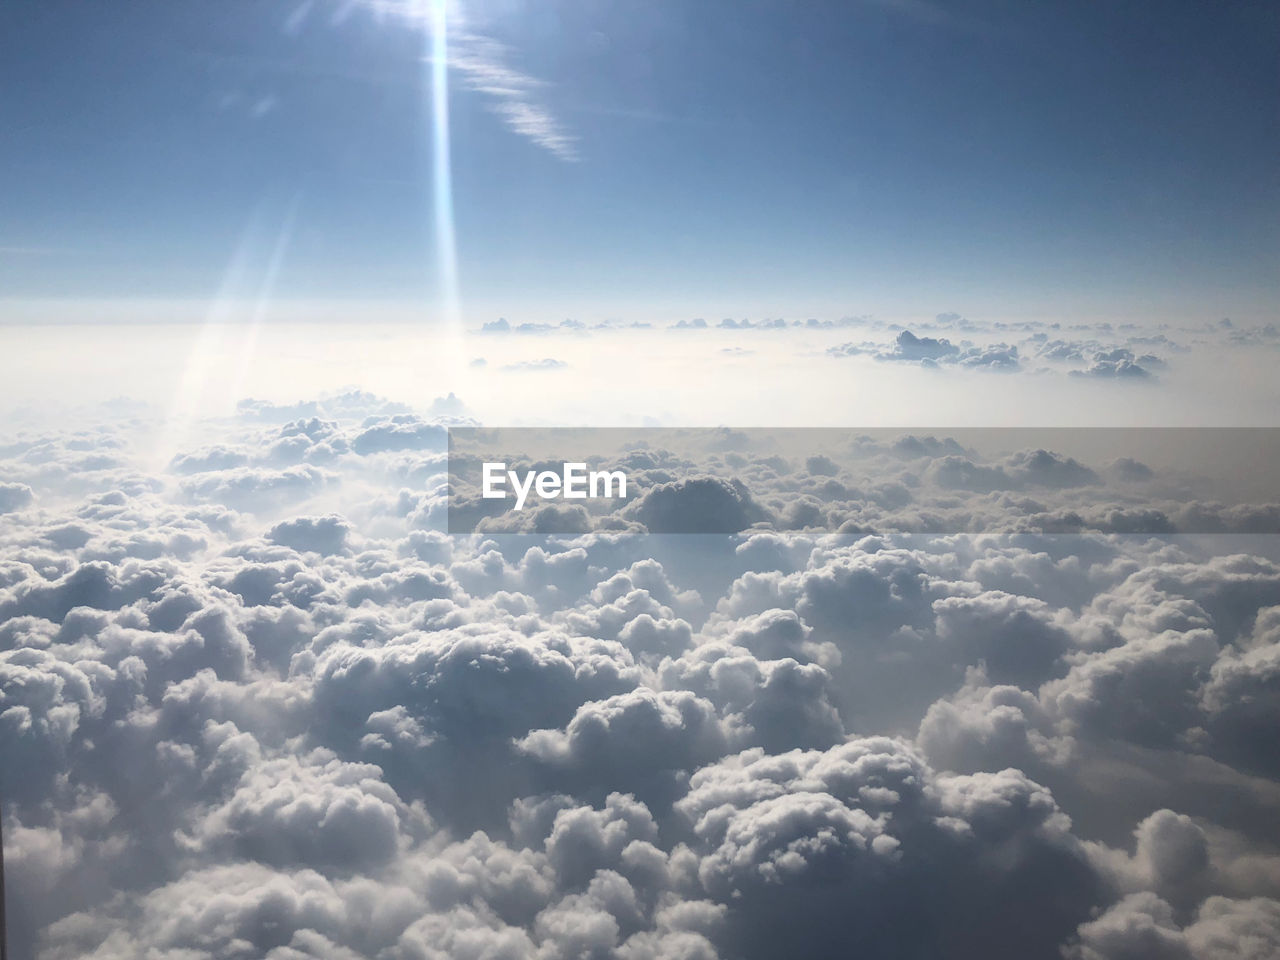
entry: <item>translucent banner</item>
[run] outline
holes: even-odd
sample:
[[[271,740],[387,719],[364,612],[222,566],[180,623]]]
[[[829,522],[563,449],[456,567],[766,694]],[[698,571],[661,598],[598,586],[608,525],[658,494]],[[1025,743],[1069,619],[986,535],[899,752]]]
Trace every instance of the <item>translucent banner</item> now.
[[[752,530],[870,533],[1074,533],[1092,531],[1133,534],[1280,532],[1280,428],[967,428],[963,429],[451,428],[449,436],[448,526],[451,533],[588,533],[734,534]]]

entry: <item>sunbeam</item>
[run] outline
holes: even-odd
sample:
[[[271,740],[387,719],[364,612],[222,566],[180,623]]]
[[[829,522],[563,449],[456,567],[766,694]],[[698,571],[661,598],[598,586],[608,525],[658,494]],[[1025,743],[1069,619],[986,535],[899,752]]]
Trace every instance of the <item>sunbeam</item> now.
[[[439,306],[450,341],[455,340],[461,334],[461,324],[451,164],[448,76],[448,19],[447,0],[432,0],[432,20],[428,40],[430,73],[434,228]]]
[[[233,406],[243,396],[242,392],[255,356],[261,327],[274,294],[281,266],[292,238],[303,191],[301,186],[294,194],[282,220],[274,245],[255,300],[248,327],[241,342],[236,372],[231,385],[230,402]]]

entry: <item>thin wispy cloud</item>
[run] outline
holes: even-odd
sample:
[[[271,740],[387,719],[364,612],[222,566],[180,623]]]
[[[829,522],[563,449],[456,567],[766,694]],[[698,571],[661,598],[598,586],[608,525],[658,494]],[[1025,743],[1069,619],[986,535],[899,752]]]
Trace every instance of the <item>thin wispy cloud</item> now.
[[[514,51],[510,46],[485,34],[467,29],[464,16],[450,3],[448,49],[448,66],[462,78],[462,87],[489,97],[489,109],[500,118],[510,130],[560,159],[569,162],[578,161],[577,139],[557,118],[546,104],[543,95],[548,85],[546,81],[523,72],[512,65]],[[378,18],[396,17],[410,21],[426,30],[431,30],[431,3],[427,0],[365,0],[365,4]]]
[[[510,47],[487,36],[471,33],[464,33],[451,39],[449,65],[461,74],[467,88],[494,98],[489,108],[502,119],[510,129],[563,160],[572,161],[579,159],[576,147],[576,137],[570,134],[542,102],[537,93],[546,87],[546,82],[523,73],[509,65]]]

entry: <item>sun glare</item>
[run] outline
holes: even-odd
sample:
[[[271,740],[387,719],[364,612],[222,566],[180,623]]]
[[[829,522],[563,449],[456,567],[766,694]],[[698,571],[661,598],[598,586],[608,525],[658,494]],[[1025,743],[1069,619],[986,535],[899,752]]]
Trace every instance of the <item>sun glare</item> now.
[[[448,0],[433,0],[431,8],[431,27],[428,38],[429,47],[433,198],[437,277],[439,288],[439,305],[451,342],[459,337],[461,325],[451,165],[448,77]]]

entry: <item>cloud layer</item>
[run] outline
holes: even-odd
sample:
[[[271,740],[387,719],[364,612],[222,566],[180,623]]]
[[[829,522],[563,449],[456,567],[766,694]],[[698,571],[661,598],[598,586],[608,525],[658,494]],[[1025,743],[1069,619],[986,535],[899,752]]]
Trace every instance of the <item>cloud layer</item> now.
[[[1122,958],[1265,957],[1280,951],[1280,773],[1272,747],[1280,710],[1280,565],[1270,538],[1084,535],[839,535],[794,529],[692,537],[612,534],[445,537],[443,417],[423,417],[365,394],[285,407],[249,402],[155,472],[138,429],[107,426],[13,438],[3,446],[0,587],[0,747],[6,762],[4,820],[14,955],[108,958],[763,957],[806,955]],[[1031,453],[967,466],[953,439],[911,437],[872,454],[948,488],[970,510],[972,496],[1059,497],[1106,476],[1106,468]],[[775,472],[777,497],[698,488],[648,505],[655,517],[716,497],[721,509],[785,511],[787,503],[828,503],[822,484],[848,484],[838,462],[816,458],[740,468]],[[914,502],[884,476],[864,491],[887,511]]]

